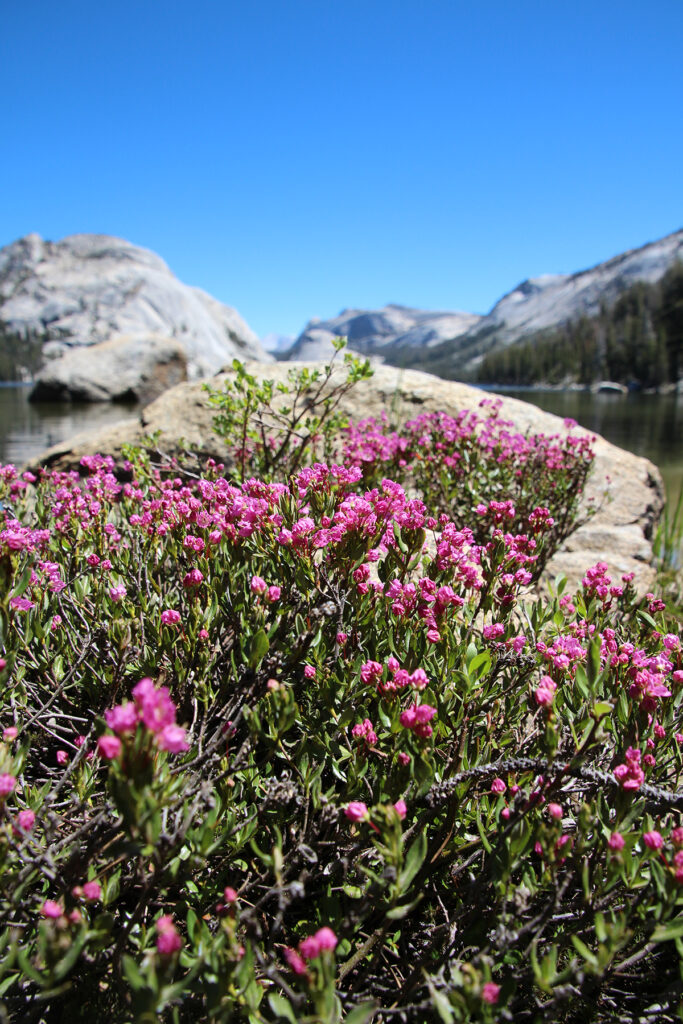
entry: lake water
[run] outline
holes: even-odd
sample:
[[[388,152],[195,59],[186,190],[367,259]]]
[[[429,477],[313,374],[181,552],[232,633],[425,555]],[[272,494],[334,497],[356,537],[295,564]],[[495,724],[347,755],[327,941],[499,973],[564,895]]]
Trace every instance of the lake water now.
[[[571,417],[586,428],[600,434],[615,444],[653,461],[661,470],[670,500],[676,498],[683,481],[683,395],[593,394],[589,392],[526,389],[500,391],[563,417]],[[20,465],[48,447],[82,431],[103,427],[135,412],[134,407],[107,404],[75,405],[58,403],[34,405],[28,402],[29,387],[0,385],[0,463],[13,462]]]
[[[533,389],[500,389],[498,393],[521,399],[559,416],[572,418],[585,428],[601,435],[614,444],[652,461],[661,470],[669,500],[675,502],[683,482],[683,396],[630,393],[625,395],[608,393],[595,394],[582,391],[549,391]]]
[[[13,463],[19,466],[52,445],[59,443],[83,431],[96,429],[106,426],[135,413],[135,406],[104,403],[91,404],[47,403],[33,404],[28,401],[30,386],[0,384],[0,463]]]

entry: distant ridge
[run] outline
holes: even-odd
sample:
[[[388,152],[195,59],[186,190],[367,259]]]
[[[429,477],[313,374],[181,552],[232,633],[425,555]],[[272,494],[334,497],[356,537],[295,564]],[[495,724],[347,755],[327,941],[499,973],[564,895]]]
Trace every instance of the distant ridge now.
[[[683,258],[683,230],[679,230],[659,240],[625,252],[589,269],[566,275],[544,275],[524,281],[500,299],[486,316],[457,312],[429,312],[393,305],[377,310],[346,310],[337,317],[309,322],[287,355],[293,359],[324,359],[331,353],[331,339],[336,335],[348,335],[349,347],[366,354],[374,354],[391,364],[425,370],[451,379],[472,379],[485,354],[513,344],[528,335],[598,313],[602,304],[611,306],[623,291],[638,281],[653,283],[661,279],[670,267]]]

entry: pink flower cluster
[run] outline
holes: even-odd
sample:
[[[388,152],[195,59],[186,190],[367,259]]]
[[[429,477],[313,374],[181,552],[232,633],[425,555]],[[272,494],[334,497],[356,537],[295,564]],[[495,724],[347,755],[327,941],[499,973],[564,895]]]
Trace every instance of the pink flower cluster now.
[[[424,690],[429,684],[429,679],[423,669],[419,668],[410,673],[406,670],[401,668],[398,660],[392,656],[387,659],[386,667],[377,661],[368,661],[363,664],[360,671],[361,680],[366,686],[376,683],[379,694],[391,694],[410,686],[419,691]]]
[[[640,766],[641,758],[641,751],[630,746],[625,753],[625,759],[624,763],[617,765],[613,774],[623,789],[627,791],[634,791],[639,789],[645,778],[644,772]]]
[[[377,744],[378,739],[373,727],[372,722],[366,718],[363,722],[355,725],[352,729],[352,736],[364,743],[367,747],[371,747]]]
[[[176,708],[171,698],[167,687],[156,687],[152,678],[144,677],[132,690],[134,702],[128,701],[105,711],[105,719],[108,726],[116,735],[102,735],[98,741],[98,753],[107,760],[118,757],[122,749],[121,737],[135,732],[141,724],[153,734],[157,745],[160,749],[175,753],[186,751],[189,747],[184,728],[175,724]]]
[[[399,720],[404,727],[410,730],[419,737],[425,739],[429,738],[433,732],[433,728],[429,723],[437,713],[436,709],[427,704],[420,705],[416,704],[401,713]]]
[[[326,952],[331,952],[336,948],[338,941],[334,931],[328,927],[322,927],[299,943],[298,951],[286,947],[283,954],[294,974],[302,975],[306,973],[307,967],[307,962],[318,958]]]

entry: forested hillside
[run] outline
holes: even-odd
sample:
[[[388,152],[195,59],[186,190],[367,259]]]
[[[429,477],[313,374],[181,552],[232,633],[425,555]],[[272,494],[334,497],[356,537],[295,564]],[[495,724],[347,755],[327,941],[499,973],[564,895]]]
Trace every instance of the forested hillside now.
[[[676,263],[658,283],[637,283],[624,292],[612,307],[602,309],[597,316],[580,318],[554,329],[533,334],[524,341],[490,353],[483,360],[477,373],[480,382],[525,386],[537,383],[556,384],[573,381],[589,384],[602,379],[653,387],[676,382],[683,371],[683,263]]]
[[[13,331],[0,321],[0,381],[19,381],[32,377],[38,370],[43,363],[42,354],[43,336],[31,331],[24,334]]]

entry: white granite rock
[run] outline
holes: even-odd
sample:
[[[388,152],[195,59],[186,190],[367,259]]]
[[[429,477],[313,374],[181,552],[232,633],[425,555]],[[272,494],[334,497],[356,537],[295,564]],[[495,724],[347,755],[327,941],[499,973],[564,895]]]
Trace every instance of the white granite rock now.
[[[165,390],[187,379],[187,363],[184,349],[177,339],[141,333],[140,335],[119,335],[97,344],[73,348],[61,357],[51,361],[41,373],[30,396],[32,401],[76,401],[87,402],[128,401],[151,402]]]
[[[186,356],[188,378],[195,379],[214,373],[233,357],[269,359],[255,334],[234,309],[223,305],[204,292],[180,282],[158,255],[120,239],[104,235],[78,234],[51,243],[32,233],[0,250],[0,321],[16,332],[40,332],[49,340],[43,352],[47,358],[62,356],[67,348],[97,344],[117,335],[147,335],[177,339]]]

